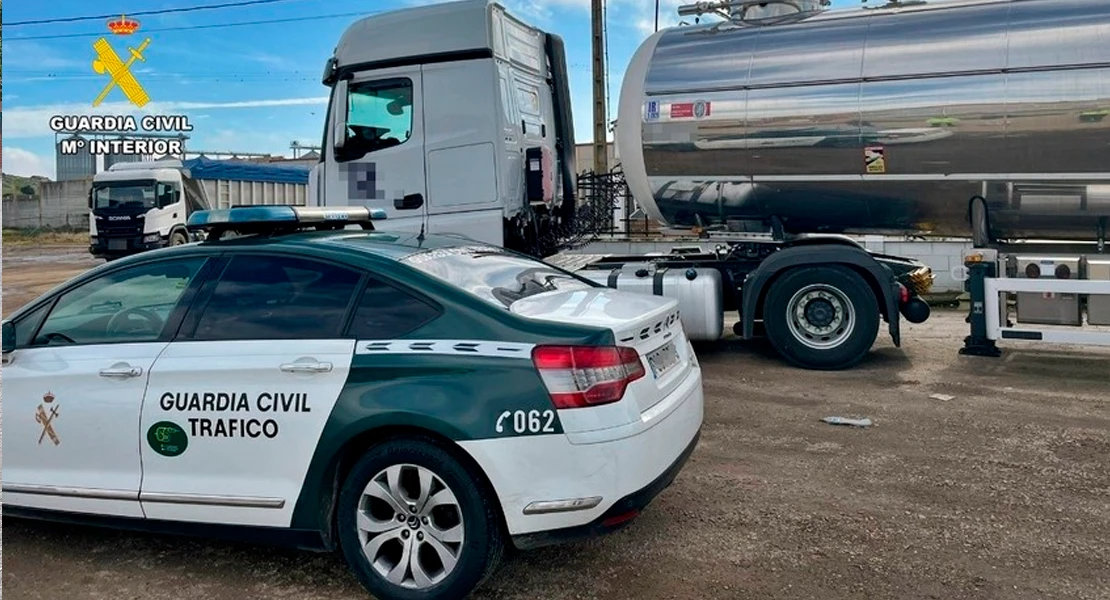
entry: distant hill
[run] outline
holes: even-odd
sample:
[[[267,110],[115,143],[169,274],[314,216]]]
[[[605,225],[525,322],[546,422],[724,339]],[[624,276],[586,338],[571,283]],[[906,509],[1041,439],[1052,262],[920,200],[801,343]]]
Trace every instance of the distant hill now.
[[[45,181],[50,181],[49,178],[39,176],[25,177],[3,173],[3,195],[7,196],[8,194],[21,195],[25,193],[24,188],[28,186],[34,190],[32,195],[38,197],[40,193],[39,183]]]

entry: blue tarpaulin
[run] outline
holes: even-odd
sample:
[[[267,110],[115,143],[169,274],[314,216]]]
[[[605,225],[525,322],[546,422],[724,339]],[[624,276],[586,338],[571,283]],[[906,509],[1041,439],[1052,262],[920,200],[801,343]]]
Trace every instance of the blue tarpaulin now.
[[[265,181],[285,183],[307,184],[311,167],[304,165],[278,165],[227,160],[215,160],[204,158],[196,158],[183,161],[183,166],[188,169],[191,177],[198,180],[211,180],[218,179],[244,181]]]

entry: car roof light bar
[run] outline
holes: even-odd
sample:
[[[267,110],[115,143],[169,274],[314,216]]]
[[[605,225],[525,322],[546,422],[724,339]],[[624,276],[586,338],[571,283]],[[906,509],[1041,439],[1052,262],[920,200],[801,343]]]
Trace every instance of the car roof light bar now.
[[[262,206],[235,206],[225,209],[213,209],[194,212],[189,218],[186,226],[189,231],[205,231],[209,240],[217,240],[228,232],[243,234],[278,234],[304,229],[343,229],[351,225],[357,225],[366,230],[374,230],[373,221],[386,219],[385,210],[357,206],[313,207],[286,205],[266,205]]]

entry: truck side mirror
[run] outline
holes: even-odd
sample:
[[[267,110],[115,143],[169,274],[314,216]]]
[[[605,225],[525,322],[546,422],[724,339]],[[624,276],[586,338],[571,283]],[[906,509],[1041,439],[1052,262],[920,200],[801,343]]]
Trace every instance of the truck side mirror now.
[[[2,326],[2,352],[6,354],[15,350],[16,344],[16,336],[14,324],[10,321],[3,321]]]
[[[424,201],[421,194],[417,193],[418,194],[411,194],[407,195],[402,198],[394,200],[394,207],[398,210],[410,210],[418,208],[422,206]]]
[[[348,88],[348,82],[345,78],[336,82],[333,92],[333,98],[331,119],[332,141],[334,153],[338,155],[342,153],[347,139]]]

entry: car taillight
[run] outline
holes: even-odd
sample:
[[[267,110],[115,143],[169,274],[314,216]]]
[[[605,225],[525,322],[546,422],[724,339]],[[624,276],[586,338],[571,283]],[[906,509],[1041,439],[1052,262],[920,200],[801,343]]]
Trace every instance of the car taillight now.
[[[628,384],[645,376],[646,372],[637,352],[633,348],[610,346],[537,346],[532,353],[533,361],[556,408],[563,409],[593,406],[619,401],[623,397]]]

